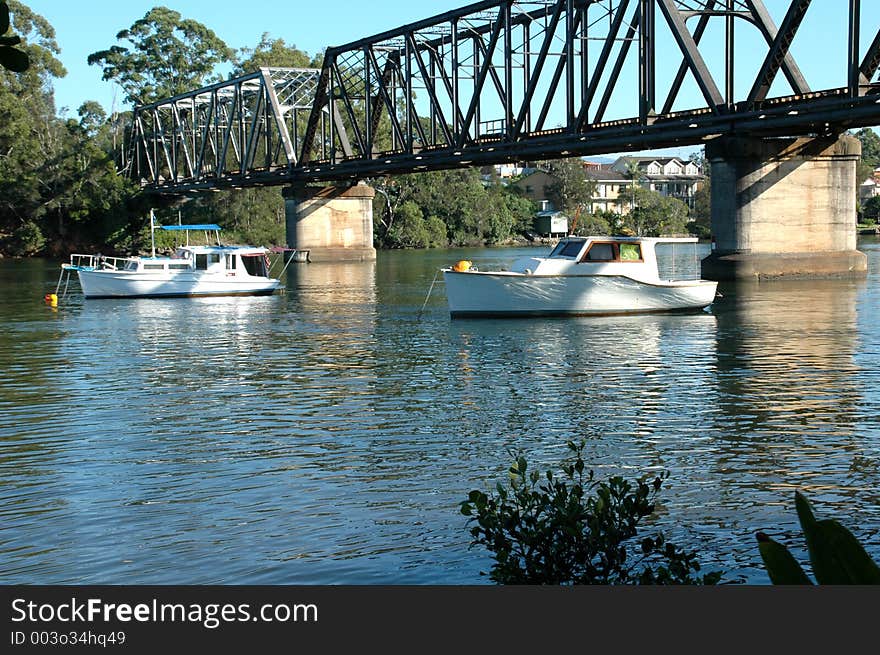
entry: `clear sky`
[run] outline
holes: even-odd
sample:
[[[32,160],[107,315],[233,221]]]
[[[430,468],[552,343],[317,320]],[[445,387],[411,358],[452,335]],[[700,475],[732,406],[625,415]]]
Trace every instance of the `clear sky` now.
[[[254,47],[265,32],[313,55],[328,46],[339,45],[469,4],[460,0],[238,0],[57,0],[21,0],[54,26],[62,52],[60,57],[69,75],[55,83],[57,107],[67,107],[72,115],[84,100],[97,100],[108,110],[121,108],[121,93],[114,84],[102,81],[100,67],[86,65],[88,54],[117,44],[115,35],[158,5],[164,5],[203,23],[213,30],[232,48]],[[793,52],[812,87],[817,89],[845,85],[845,80],[838,79],[845,57],[847,22],[847,0],[815,0],[793,46]],[[880,12],[876,12],[878,0],[867,0],[863,4],[863,52],[880,24]],[[756,71],[767,49],[746,47],[739,47],[737,55],[740,60],[752,57]],[[777,23],[781,23],[790,0],[764,0]],[[713,40],[707,32],[706,47],[711,48]],[[746,84],[750,80],[740,79],[738,85]],[[662,51],[660,68],[664,68]]]

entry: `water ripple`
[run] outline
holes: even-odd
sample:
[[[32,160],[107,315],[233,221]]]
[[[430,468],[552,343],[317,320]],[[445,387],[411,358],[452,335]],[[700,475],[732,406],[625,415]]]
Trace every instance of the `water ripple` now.
[[[537,467],[557,465],[569,440],[583,439],[589,463],[598,475],[672,472],[652,525],[700,551],[706,564],[727,570],[729,578],[765,582],[752,535],[759,528],[796,542],[798,531],[791,500],[794,489],[805,489],[823,514],[860,519],[852,527],[875,554],[880,552],[880,396],[874,392],[880,376],[880,250],[867,243],[871,272],[867,281],[792,282],[730,285],[710,314],[554,320],[449,320],[441,285],[419,315],[426,291],[438,266],[466,256],[485,269],[500,267],[520,253],[511,250],[382,254],[376,264],[297,266],[290,273],[286,295],[244,299],[91,301],[70,297],[55,312],[39,301],[56,278],[52,262],[0,262],[0,359],[5,373],[0,399],[0,581],[27,583],[476,583],[490,564],[484,552],[469,549],[465,522],[456,509],[471,488],[490,488],[505,475],[510,450],[522,450]]]

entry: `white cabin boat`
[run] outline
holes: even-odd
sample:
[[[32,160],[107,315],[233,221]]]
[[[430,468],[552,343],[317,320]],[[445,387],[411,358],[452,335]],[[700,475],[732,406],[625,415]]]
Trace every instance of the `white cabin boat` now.
[[[281,287],[280,280],[269,277],[270,266],[267,248],[236,245],[220,245],[219,240],[220,226],[213,224],[195,225],[153,226],[153,229],[188,232],[196,230],[216,233],[217,245],[186,245],[178,247],[171,256],[156,256],[154,246],[152,256],[114,257],[95,255],[72,254],[70,262],[62,265],[62,276],[76,271],[85,298],[128,298],[251,295],[269,295]]]
[[[716,298],[717,282],[702,280],[666,280],[659,277],[655,248],[658,243],[696,243],[696,238],[572,237],[561,240],[548,256],[520,258],[506,271],[489,272],[477,271],[465,261],[443,271],[451,317],[484,316],[606,315],[697,310],[708,307]]]

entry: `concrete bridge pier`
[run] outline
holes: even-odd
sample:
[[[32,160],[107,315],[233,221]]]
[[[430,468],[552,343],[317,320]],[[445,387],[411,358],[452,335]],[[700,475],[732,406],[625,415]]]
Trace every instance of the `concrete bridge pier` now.
[[[744,137],[718,137],[707,144],[706,154],[711,166],[712,233],[715,240],[715,251],[702,262],[702,276],[707,279],[721,280],[789,277],[862,276],[867,272],[867,257],[856,250],[856,167],[861,155],[861,145],[857,138],[845,135],[831,138],[789,138],[767,139]]]
[[[318,187],[292,186],[284,188],[287,242],[289,247],[301,251],[309,251],[309,262],[369,261],[376,259],[376,252],[373,246],[373,218],[372,203],[375,192],[373,188],[363,183],[348,187]]]

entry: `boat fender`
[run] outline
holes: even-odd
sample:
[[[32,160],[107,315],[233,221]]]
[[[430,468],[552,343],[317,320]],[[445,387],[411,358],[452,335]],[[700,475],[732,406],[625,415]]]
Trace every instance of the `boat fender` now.
[[[465,272],[472,269],[472,262],[466,260],[462,260],[457,262],[457,263],[453,265],[452,270],[456,272]]]

